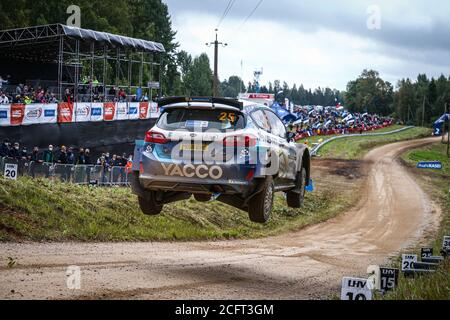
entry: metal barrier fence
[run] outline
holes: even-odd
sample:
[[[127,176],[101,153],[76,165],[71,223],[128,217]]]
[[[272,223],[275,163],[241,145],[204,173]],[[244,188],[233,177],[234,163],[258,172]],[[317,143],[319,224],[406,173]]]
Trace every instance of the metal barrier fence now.
[[[314,147],[311,151],[311,156],[317,156],[319,150],[327,144],[333,141],[343,139],[354,137],[380,136],[384,136],[393,134],[405,131],[414,128],[413,126],[410,126],[406,127],[388,132],[376,133],[355,134],[350,134],[332,137],[333,138],[328,139]]]
[[[18,176],[29,176],[33,178],[45,178],[54,181],[58,181],[82,185],[113,186],[129,186],[129,174],[125,167],[108,167],[96,165],[69,165],[31,162],[24,160],[18,160],[10,158],[0,158],[0,172],[2,176],[4,172],[5,164],[16,164],[18,167]]]

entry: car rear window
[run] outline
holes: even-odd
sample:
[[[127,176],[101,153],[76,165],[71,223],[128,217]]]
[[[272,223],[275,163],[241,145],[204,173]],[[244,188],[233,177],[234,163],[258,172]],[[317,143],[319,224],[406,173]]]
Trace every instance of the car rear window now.
[[[157,126],[162,129],[171,131],[178,130],[198,131],[217,130],[224,132],[230,130],[240,130],[245,128],[245,119],[241,112],[216,109],[217,110],[194,109],[170,109],[162,114],[158,122]]]

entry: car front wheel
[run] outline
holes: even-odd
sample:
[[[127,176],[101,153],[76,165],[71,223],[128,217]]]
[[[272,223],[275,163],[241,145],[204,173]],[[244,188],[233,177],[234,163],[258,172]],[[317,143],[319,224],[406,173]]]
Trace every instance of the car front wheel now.
[[[262,190],[255,196],[249,201],[249,217],[252,222],[259,223],[267,223],[269,220],[273,209],[274,197],[275,192],[274,185],[272,177],[268,177],[263,183]]]
[[[296,189],[291,191],[287,192],[287,201],[288,207],[293,208],[300,208],[302,205],[304,201],[306,184],[306,169],[303,167],[301,171],[297,173],[296,185]]]

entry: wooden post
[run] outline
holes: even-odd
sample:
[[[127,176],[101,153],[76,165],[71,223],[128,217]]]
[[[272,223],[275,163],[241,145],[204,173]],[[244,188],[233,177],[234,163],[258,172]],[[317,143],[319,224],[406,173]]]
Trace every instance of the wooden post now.
[[[444,141],[445,135],[445,128],[447,128],[447,156],[450,157],[450,121],[446,122],[448,123],[444,123],[443,140],[441,141]],[[447,114],[448,106],[447,102],[446,104],[445,102],[445,113],[443,114]]]
[[[424,95],[423,102],[422,117],[422,127],[426,126],[425,125],[424,123],[425,121],[425,108],[426,98]]]
[[[445,137],[446,123],[444,122],[442,129],[443,129],[442,136],[442,143],[446,142],[445,141]],[[447,114],[447,103],[445,103],[445,108],[444,115]]]

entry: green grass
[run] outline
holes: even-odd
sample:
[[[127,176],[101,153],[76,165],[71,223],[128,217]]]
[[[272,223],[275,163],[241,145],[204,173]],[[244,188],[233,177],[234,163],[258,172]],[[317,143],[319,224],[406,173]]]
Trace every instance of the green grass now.
[[[339,134],[334,134],[336,135],[319,136],[315,136],[299,140],[298,142],[301,143],[305,143],[313,147],[315,143],[320,143],[333,137],[338,136],[342,136]],[[381,129],[373,131],[366,133],[380,133],[389,132],[404,128],[406,126],[398,125],[393,125],[388,127]]]
[[[418,127],[397,133],[384,136],[362,137],[351,137],[330,142],[321,149],[319,151],[319,156],[325,158],[336,159],[355,160],[363,158],[365,154],[376,147],[383,145],[400,141],[417,139],[431,136],[431,129]]]
[[[443,170],[426,170],[437,174],[446,175],[450,176],[450,158],[446,155],[447,149],[446,144],[441,143],[437,143],[425,147],[421,149],[417,150],[413,150],[405,154],[402,158],[408,163],[414,166],[416,166],[418,162],[427,161],[438,161],[442,162],[443,166]]]
[[[28,240],[35,241],[141,241],[158,240],[162,241],[181,240],[193,240],[243,238],[252,238],[272,235],[291,230],[296,230],[308,225],[324,221],[337,215],[350,205],[349,197],[329,191],[316,192],[307,195],[304,207],[298,210],[287,208],[285,199],[277,194],[272,220],[266,225],[255,224],[250,222],[246,213],[218,202],[198,203],[193,199],[165,206],[163,214],[156,217],[147,217],[140,212],[136,198],[128,188],[95,188],[71,185],[45,180],[33,180],[29,178],[21,178],[17,181],[6,181],[0,177],[0,241]]]
[[[438,233],[429,240],[429,245],[433,247],[436,254],[441,251],[443,237],[450,235],[450,159],[446,155],[446,146],[440,143],[435,144],[405,153],[402,157],[406,164],[411,167],[418,176],[419,181],[434,199],[440,203],[442,210],[442,221]],[[399,287],[393,292],[384,297],[384,299],[393,300],[450,300],[450,262],[448,259],[435,274],[423,276],[415,279],[406,279],[400,276]],[[442,161],[445,170],[422,170],[414,169],[419,161]],[[400,265],[399,259],[395,264]],[[421,248],[416,248],[417,252]]]

